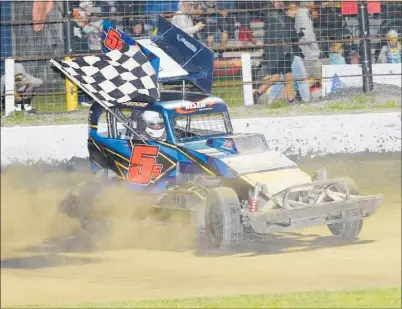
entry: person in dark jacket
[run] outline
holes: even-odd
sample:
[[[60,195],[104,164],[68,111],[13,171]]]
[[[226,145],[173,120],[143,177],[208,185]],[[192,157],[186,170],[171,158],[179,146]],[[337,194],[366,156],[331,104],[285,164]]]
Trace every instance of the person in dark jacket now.
[[[265,29],[266,37],[264,41],[264,53],[263,55],[264,63],[259,71],[257,76],[263,77],[264,81],[257,89],[254,89],[254,102],[256,103],[260,96],[266,92],[269,87],[280,81],[282,73],[285,80],[285,94],[288,102],[293,102],[295,98],[294,83],[294,79],[292,71],[292,64],[296,56],[303,58],[303,54],[298,44],[299,40],[303,35],[303,31],[297,32],[295,26],[295,19],[297,7],[294,3],[285,3],[285,9],[276,11],[272,10],[268,10],[266,14],[265,25]]]

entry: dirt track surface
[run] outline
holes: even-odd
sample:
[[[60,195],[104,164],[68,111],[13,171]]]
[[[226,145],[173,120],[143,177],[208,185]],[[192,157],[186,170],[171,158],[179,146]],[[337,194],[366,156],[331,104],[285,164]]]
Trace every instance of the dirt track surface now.
[[[308,172],[326,164],[331,176],[349,176],[355,179],[363,194],[384,193],[385,202],[375,215],[366,220],[359,240],[346,244],[334,240],[325,226],[272,235],[268,237],[246,241],[237,252],[223,255],[198,250],[193,247],[192,230],[185,226],[159,226],[143,223],[133,226],[132,222],[121,221],[113,226],[111,232],[95,247],[90,247],[78,230],[77,222],[57,213],[56,208],[65,187],[76,180],[74,174],[48,171],[39,173],[36,169],[25,170],[14,168],[2,174],[1,199],[1,261],[1,306],[36,304],[48,304],[165,298],[311,290],[322,289],[347,289],[380,286],[401,287],[401,171],[400,154],[363,157],[339,157],[300,163]],[[117,201],[124,205],[125,193],[121,192]]]

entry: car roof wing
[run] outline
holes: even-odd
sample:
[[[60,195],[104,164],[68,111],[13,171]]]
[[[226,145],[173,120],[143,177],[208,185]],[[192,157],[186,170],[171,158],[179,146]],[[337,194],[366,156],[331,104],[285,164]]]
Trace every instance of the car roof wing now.
[[[195,86],[205,94],[211,94],[213,74],[214,52],[203,44],[174,25],[161,15],[158,16],[157,33],[151,40],[137,40],[137,42],[150,50],[161,58],[159,82],[188,81]]]

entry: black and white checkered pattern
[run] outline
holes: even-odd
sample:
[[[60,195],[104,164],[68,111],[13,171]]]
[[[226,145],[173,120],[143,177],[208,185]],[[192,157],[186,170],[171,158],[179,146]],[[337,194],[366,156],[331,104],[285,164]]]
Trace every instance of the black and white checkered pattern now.
[[[146,57],[141,51],[137,45],[131,46],[124,44],[122,51],[116,49],[99,56],[90,56],[80,57],[73,60],[56,61],[52,61],[68,77],[75,81],[81,89],[92,94],[98,99],[109,106],[117,104],[123,104],[132,101],[140,101],[153,102],[159,100],[160,94],[158,86],[156,73],[153,67]]]

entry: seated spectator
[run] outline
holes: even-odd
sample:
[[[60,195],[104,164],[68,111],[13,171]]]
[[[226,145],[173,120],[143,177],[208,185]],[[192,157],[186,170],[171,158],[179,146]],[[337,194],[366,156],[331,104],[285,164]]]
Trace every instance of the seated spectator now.
[[[330,50],[329,57],[329,64],[334,65],[341,65],[346,64],[345,57],[344,59],[343,54],[344,52],[342,43],[332,43]]]
[[[33,98],[36,92],[43,84],[43,80],[33,76],[27,73],[25,68],[22,63],[15,62],[14,66],[15,80],[15,86],[14,84],[15,92],[15,105],[20,104],[22,110],[27,111],[33,111],[32,108]],[[5,92],[5,77],[4,74],[1,78],[1,98],[3,99],[3,95]],[[2,109],[4,109],[5,104],[5,100],[2,101]]]
[[[402,51],[401,44],[398,40],[398,33],[394,30],[390,30],[387,35],[387,45],[383,46],[378,57],[377,63],[401,63],[402,57]]]
[[[241,1],[237,1],[237,8],[239,11],[237,15],[237,19],[240,24],[239,35],[240,41],[252,42],[253,46],[257,44],[257,40],[253,36],[250,26],[251,21],[255,19],[263,19],[265,15],[263,9],[267,6],[274,8],[274,3],[267,1],[253,1],[247,0],[243,1],[239,0]]]
[[[230,19],[226,11],[218,12],[217,10],[219,2],[215,0],[207,0],[205,1],[199,1],[199,5],[198,8],[200,12],[201,17],[201,21],[206,25],[204,30],[200,32],[201,41],[207,39],[207,44],[209,48],[213,48],[215,44],[215,38],[220,35],[221,39],[221,43],[220,46],[222,49],[226,48],[229,36],[228,31]],[[221,2],[218,8],[224,7],[225,3]],[[234,21],[232,21],[232,27],[234,27]]]
[[[144,23],[142,20],[138,19],[134,19],[132,22],[132,28],[131,32],[132,32],[134,37],[141,37],[145,35]]]
[[[360,64],[360,56],[358,51],[352,50],[349,54],[350,64]]]
[[[130,0],[130,1],[125,0],[123,1],[117,1],[116,4],[117,11],[117,15],[121,15],[125,16],[122,21],[122,26],[125,32],[136,37],[145,35],[145,26],[144,19],[137,18],[135,17],[144,15],[144,8],[145,4],[144,1],[134,1]]]
[[[179,28],[191,36],[194,36],[194,34],[204,29],[205,25],[204,23],[200,22],[194,25],[193,19],[191,15],[189,14],[193,12],[193,2],[195,1],[180,0],[178,7],[179,9],[173,17],[171,21],[173,25],[177,26]]]
[[[235,19],[236,13],[227,11],[236,11],[236,0],[226,0],[224,1],[217,1],[216,8],[220,15],[218,18],[218,26],[222,34],[222,44],[221,48],[226,48],[228,39],[230,38],[234,39],[235,35]]]

